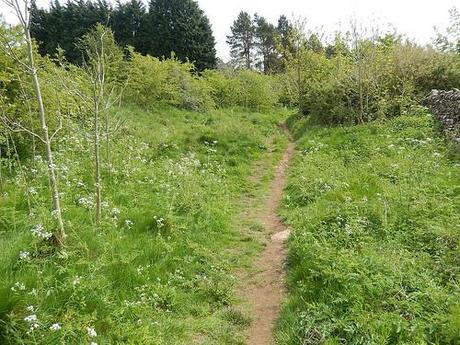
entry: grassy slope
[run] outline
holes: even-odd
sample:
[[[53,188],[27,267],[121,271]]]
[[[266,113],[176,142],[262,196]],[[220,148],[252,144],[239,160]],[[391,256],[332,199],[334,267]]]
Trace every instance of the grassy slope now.
[[[289,286],[290,298],[284,307],[278,329],[277,340],[279,344],[460,344],[460,211],[460,167],[457,157],[451,157],[443,139],[434,129],[431,116],[397,118],[388,122],[341,128],[309,128],[306,122],[297,122],[292,128],[299,138],[298,153],[291,171],[282,213],[294,230],[290,243],[289,264]]]
[[[240,332],[246,321],[235,306],[233,272],[244,266],[251,257],[239,256],[238,252],[256,252],[259,244],[240,235],[233,225],[240,210],[241,193],[255,193],[246,181],[254,161],[266,154],[268,137],[274,137],[274,148],[279,150],[286,143],[276,125],[285,114],[255,114],[229,110],[202,114],[169,109],[149,113],[136,108],[118,109],[118,116],[127,120],[124,127],[115,137],[110,149],[111,174],[105,166],[105,217],[99,229],[94,226],[92,219],[93,213],[91,144],[77,127],[65,133],[58,146],[57,159],[69,238],[65,249],[58,251],[44,241],[33,238],[30,230],[39,223],[47,230],[53,223],[47,207],[47,182],[44,162],[39,160],[34,169],[30,164],[23,167],[24,178],[10,178],[0,201],[0,343],[80,344],[95,341],[99,344],[189,344],[193,342],[236,344],[241,340]],[[33,322],[24,321],[25,317],[33,314],[38,318],[38,328],[32,332],[28,331]],[[89,337],[86,327],[94,327],[98,337]],[[63,328],[57,332],[48,328],[58,322]],[[19,259],[20,251],[29,251],[29,258]]]

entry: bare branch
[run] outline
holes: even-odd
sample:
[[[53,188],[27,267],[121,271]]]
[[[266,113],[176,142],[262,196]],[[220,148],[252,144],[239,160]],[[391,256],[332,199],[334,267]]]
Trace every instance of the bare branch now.
[[[44,143],[45,143],[45,141],[41,136],[29,129],[25,127],[21,124],[16,122],[11,121],[9,118],[3,115],[0,118],[1,121],[4,125],[9,131],[18,133],[19,132],[25,132],[37,138]]]
[[[52,135],[51,135],[49,140],[52,141],[53,139],[63,127],[62,122],[62,118],[59,119],[59,124],[58,128],[54,131]]]

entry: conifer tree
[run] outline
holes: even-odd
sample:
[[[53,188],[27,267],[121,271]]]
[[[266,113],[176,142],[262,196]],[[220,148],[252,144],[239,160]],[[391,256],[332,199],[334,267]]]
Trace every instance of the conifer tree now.
[[[217,64],[215,45],[215,41],[208,18],[194,0],[151,0],[149,8],[148,20],[149,22],[148,32],[150,36],[150,45],[146,52],[153,56],[160,57],[170,57],[172,52],[179,60],[184,61],[188,60],[194,63],[197,70],[201,71],[208,68],[214,68]]]
[[[231,27],[231,35],[227,37],[227,43],[229,44],[231,51],[231,57],[237,66],[252,69],[255,59],[255,51],[256,45],[255,40],[256,32],[256,28],[250,14],[246,12],[241,11]]]
[[[277,35],[277,31],[274,25],[270,23],[263,17],[259,16],[256,13],[254,20],[256,28],[255,32],[256,42],[257,51],[261,58],[259,64],[262,71],[266,74],[274,72],[277,68],[279,64],[278,52],[276,45]]]

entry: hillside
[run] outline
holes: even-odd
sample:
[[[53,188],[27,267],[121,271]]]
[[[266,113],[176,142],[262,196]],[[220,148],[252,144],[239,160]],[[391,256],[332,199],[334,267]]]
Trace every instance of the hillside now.
[[[308,27],[308,20],[280,15],[277,22],[240,10],[226,37],[232,60],[219,60],[210,22],[196,0],[121,1],[114,4],[104,1],[54,1],[45,9],[28,0],[0,0],[16,18],[15,26],[0,22],[0,345],[100,345],[123,344],[186,345],[460,345],[460,136],[460,10],[450,10],[450,22],[425,46],[393,30],[365,29],[355,21],[329,35]]]
[[[283,121],[285,111],[266,114],[227,110],[201,114],[167,108],[149,112],[133,107],[116,109],[116,116],[125,120],[123,127],[116,133],[110,148],[110,166],[104,166],[104,219],[99,227],[94,227],[94,198],[89,187],[92,176],[92,162],[87,138],[71,130],[59,140],[56,151],[65,217],[68,221],[68,236],[65,248],[56,248],[43,239],[36,231],[48,232],[52,224],[45,202],[47,183],[44,161],[40,157],[11,167],[13,175],[6,182],[0,199],[1,269],[0,297],[1,343],[55,343],[78,344],[92,339],[86,328],[95,328],[98,343],[129,343],[190,344],[195,336],[209,338],[210,343],[235,344],[248,318],[235,305],[236,271],[249,265],[261,242],[237,231],[236,218],[242,208],[242,194],[257,196],[267,182],[251,183],[246,180],[255,161],[266,160],[267,174],[276,160],[266,157],[269,144],[274,156],[287,142],[277,124]],[[29,315],[35,315],[38,320],[24,321]],[[62,327],[59,331],[52,331],[54,323]],[[34,323],[38,328],[29,331]]]
[[[406,116],[383,122],[351,127],[327,128],[309,127],[306,120],[292,122],[292,128],[298,138],[298,152],[290,174],[282,211],[288,223],[294,229],[289,242],[289,297],[282,314],[278,334],[278,344],[457,344],[460,340],[459,240],[460,210],[460,167],[457,151],[448,149],[449,145],[432,116],[423,112],[417,116]]]

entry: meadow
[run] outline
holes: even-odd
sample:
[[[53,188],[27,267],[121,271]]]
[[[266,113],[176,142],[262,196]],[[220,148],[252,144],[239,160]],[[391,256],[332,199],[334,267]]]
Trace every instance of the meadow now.
[[[91,187],[93,177],[89,138],[72,129],[61,135],[55,152],[68,235],[65,247],[57,247],[48,241],[53,221],[47,206],[46,162],[39,156],[8,166],[6,159],[2,161],[4,183],[0,201],[0,265],[1,275],[0,292],[1,344],[77,344],[94,342],[100,344],[188,344],[199,338],[206,344],[237,344],[248,321],[235,297],[236,269],[244,269],[260,249],[260,243],[240,234],[235,219],[241,209],[241,195],[256,195],[255,187],[247,182],[253,164],[267,153],[269,142],[273,151],[281,150],[286,141],[277,125],[286,115],[285,111],[262,114],[238,110],[212,111],[205,114],[168,108],[147,111],[136,107],[114,108],[114,117],[124,119],[123,125],[110,142],[110,156],[103,168],[104,186],[103,221],[98,227],[94,222],[94,194]]]
[[[117,3],[115,9],[107,2],[54,2],[49,9],[40,9],[27,1],[2,0],[16,14],[18,26],[9,26],[0,18],[0,298],[0,344],[47,344],[264,345],[272,338],[276,345],[460,344],[460,195],[460,168],[458,148],[449,141],[424,104],[433,89],[449,90],[460,87],[459,10],[452,9],[450,26],[429,45],[421,46],[396,32],[361,31],[354,23],[348,32],[337,32],[327,39],[305,27],[305,21],[281,16],[277,25],[242,11],[230,29],[231,62],[217,61],[211,28],[204,13],[193,0],[150,1],[148,12],[141,2]],[[155,51],[157,44],[175,44],[181,40],[185,52]],[[169,31],[151,19],[166,19]],[[82,24],[71,25],[60,19],[69,17]],[[162,34],[146,34],[158,24]]]
[[[430,114],[422,110],[415,115],[350,127],[325,128],[311,125],[308,120],[290,119],[291,128],[298,141],[298,154],[292,167],[281,213],[293,230],[289,243],[288,272],[288,299],[281,314],[277,334],[277,344],[456,344],[460,342],[460,323],[459,254],[460,196],[459,192],[460,172],[458,153],[446,140]]]

